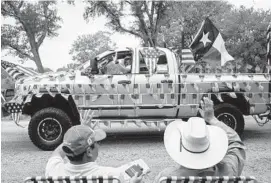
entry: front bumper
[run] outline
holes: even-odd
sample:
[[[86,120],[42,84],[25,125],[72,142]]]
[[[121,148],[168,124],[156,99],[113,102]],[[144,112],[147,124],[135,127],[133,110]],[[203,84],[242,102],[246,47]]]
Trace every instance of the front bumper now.
[[[22,115],[22,111],[23,105],[15,102],[8,102],[6,103],[5,103],[3,107],[4,107],[6,111],[8,111],[9,114],[11,114],[12,119],[18,127],[19,126],[25,128],[25,127],[19,124],[21,113]]]

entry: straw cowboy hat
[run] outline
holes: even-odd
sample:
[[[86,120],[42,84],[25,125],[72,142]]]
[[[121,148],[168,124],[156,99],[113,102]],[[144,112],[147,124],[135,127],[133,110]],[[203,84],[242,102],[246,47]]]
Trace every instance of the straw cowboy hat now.
[[[228,147],[228,140],[226,132],[222,129],[216,126],[206,125],[204,119],[197,117],[192,117],[186,123],[181,120],[177,120],[169,124],[166,129],[164,135],[164,144],[167,151],[171,158],[179,164],[187,168],[194,169],[203,169],[211,167],[215,165],[221,161],[224,157],[227,151]]]

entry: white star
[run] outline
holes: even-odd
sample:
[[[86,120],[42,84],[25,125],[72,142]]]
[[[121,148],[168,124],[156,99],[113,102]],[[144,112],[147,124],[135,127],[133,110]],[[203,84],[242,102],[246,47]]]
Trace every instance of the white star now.
[[[200,41],[201,42],[204,44],[204,48],[206,46],[207,42],[211,42],[208,38],[209,32],[205,34],[204,33],[203,31],[203,35]]]

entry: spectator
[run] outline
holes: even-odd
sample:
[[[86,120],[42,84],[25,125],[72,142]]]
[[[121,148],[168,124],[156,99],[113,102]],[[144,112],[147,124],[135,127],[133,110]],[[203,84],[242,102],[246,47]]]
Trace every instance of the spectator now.
[[[120,179],[122,183],[125,182],[123,173],[117,168],[110,167],[100,166],[95,162],[98,156],[99,147],[98,142],[106,138],[106,133],[101,129],[93,131],[89,126],[85,125],[77,125],[72,127],[65,133],[63,142],[52,154],[47,163],[45,176],[90,176],[107,175],[116,176]],[[135,175],[127,182],[134,183],[139,183],[142,179],[142,175],[140,176]],[[69,158],[66,164],[65,162],[65,157]]]
[[[163,176],[240,176],[244,167],[245,157],[245,148],[237,133],[232,129],[214,117],[213,102],[209,99],[204,97],[204,101],[201,101],[202,108],[201,113],[204,118],[193,117],[188,120],[188,122],[176,121],[169,124],[165,130],[164,139],[164,143],[167,151],[173,160],[180,165],[166,168],[156,177],[155,182],[157,182]],[[205,122],[209,124],[207,126]]]

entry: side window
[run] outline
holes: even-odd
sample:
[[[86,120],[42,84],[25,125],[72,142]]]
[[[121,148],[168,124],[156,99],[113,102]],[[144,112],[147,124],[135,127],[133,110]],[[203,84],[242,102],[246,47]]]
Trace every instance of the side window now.
[[[108,55],[102,58],[98,61],[98,64],[99,74],[107,74],[107,65],[112,64],[113,64],[112,60],[113,61],[115,57],[115,53],[112,54]]]
[[[167,58],[165,54],[161,55],[160,55],[158,59],[157,64],[156,73],[168,73],[168,65]]]
[[[157,64],[159,65],[163,65],[167,64],[167,59],[166,55],[163,55],[159,56]]]
[[[147,67],[146,63],[143,56],[141,52],[139,52],[139,74],[148,74],[149,72],[148,68]]]
[[[132,67],[132,52],[130,51],[125,51],[116,53],[117,55],[117,60],[115,54],[115,53],[104,58],[99,61],[99,66],[100,74],[114,75],[123,74],[127,74],[131,73]]]

